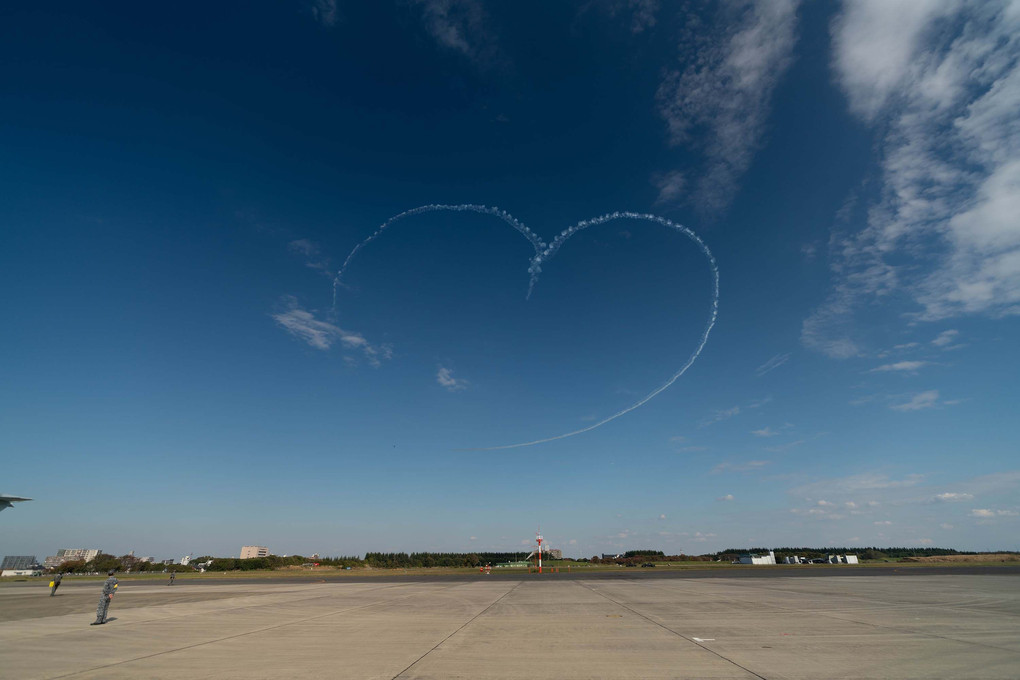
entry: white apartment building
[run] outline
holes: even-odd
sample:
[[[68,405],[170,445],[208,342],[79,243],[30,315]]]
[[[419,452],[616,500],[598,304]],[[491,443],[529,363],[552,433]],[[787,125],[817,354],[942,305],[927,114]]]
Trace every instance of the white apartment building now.
[[[268,557],[270,553],[268,548],[264,546],[244,546],[241,548],[240,559],[256,558],[261,557]]]

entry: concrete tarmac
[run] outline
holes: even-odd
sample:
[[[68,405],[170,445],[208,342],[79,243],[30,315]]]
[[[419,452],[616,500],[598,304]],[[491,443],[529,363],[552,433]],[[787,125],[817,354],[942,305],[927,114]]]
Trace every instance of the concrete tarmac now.
[[[109,624],[90,627],[101,584],[66,582],[52,599],[44,585],[0,588],[0,675],[5,678],[279,678],[311,673],[331,678],[517,678],[536,675],[559,678],[719,678],[729,679],[948,678],[1020,678],[1020,576],[1010,573],[991,575],[919,575],[864,575],[835,578],[616,578],[612,579],[494,578],[479,575],[473,580],[384,582],[207,584],[200,587],[126,582],[112,601]]]

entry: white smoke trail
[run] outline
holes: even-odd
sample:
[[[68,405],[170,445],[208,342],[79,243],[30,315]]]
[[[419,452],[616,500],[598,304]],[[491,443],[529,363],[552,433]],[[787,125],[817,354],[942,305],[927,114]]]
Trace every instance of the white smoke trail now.
[[[688,228],[656,215],[631,212],[615,212],[579,222],[565,229],[548,244],[508,213],[498,208],[470,204],[454,205],[431,204],[412,209],[399,214],[384,222],[372,235],[356,246],[348,256],[333,281],[333,310],[336,311],[337,290],[350,263],[359,250],[375,239],[390,225],[403,218],[424,213],[441,211],[472,212],[496,216],[506,222],[530,241],[536,252],[528,269],[530,277],[528,291],[529,298],[542,270],[542,265],[556,254],[565,241],[573,235],[590,227],[603,224],[618,219],[642,220],[658,224],[679,232],[695,243],[708,260],[712,281],[712,295],[710,316],[696,347],[685,363],[664,383],[633,404],[587,427],[551,437],[514,444],[468,449],[480,451],[501,450],[531,446],[563,439],[594,430],[642,406],[668,388],[690,368],[700,355],[717,320],[719,297],[719,271],[714,256],[700,237]]]
[[[390,218],[380,225],[374,233],[356,246],[347,257],[335,277],[333,283],[333,312],[336,313],[338,287],[342,285],[342,279],[349,265],[355,256],[362,248],[376,239],[392,224],[407,217],[433,212],[473,212],[495,216],[500,218],[520,233],[531,242],[537,254],[545,247],[545,243],[525,225],[505,211],[498,208],[471,204],[448,205],[442,204],[431,204],[407,210]],[[529,267],[531,275],[531,284],[528,295],[537,277]]]

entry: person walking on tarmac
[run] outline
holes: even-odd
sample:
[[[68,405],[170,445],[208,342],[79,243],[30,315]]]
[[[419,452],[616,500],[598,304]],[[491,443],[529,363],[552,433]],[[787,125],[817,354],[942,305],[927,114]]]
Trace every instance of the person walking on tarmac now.
[[[176,571],[171,571],[170,573],[169,580],[167,585],[171,587],[174,583],[176,575]]]
[[[51,589],[50,592],[50,596],[53,596],[59,587],[61,583],[62,579],[62,573],[58,572],[54,577],[50,585]]]
[[[97,620],[89,625],[101,625],[106,623],[106,619],[111,600],[118,586],[118,581],[114,575],[116,570],[112,569],[108,572],[109,578],[104,582],[102,592],[97,609]]]

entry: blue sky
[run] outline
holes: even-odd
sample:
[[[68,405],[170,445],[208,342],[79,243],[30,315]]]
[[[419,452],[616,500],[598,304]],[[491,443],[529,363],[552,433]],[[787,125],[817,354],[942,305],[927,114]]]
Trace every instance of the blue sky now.
[[[361,3],[315,1],[89,9],[73,3],[17,9],[0,28],[0,111],[3,317],[0,446],[5,458],[0,491],[36,498],[0,514],[0,553],[46,556],[63,547],[100,547],[112,553],[237,555],[242,544],[265,544],[278,553],[360,554],[368,550],[515,550],[531,543],[540,524],[549,544],[575,556],[646,547],[691,554],[747,545],[897,545],[1016,550],[1020,516],[1017,320],[1020,309],[1020,8],[1017,4],[720,2],[697,8],[654,0],[532,7],[468,0]],[[499,206],[548,243],[570,225],[618,210],[658,215],[693,230],[712,251],[720,273],[719,317],[702,351],[685,375],[644,405],[589,432],[533,446],[487,450],[582,430],[633,405],[666,382],[696,350],[712,309],[712,273],[707,257],[678,230],[626,217],[580,230],[545,260],[531,296],[527,298],[533,244],[498,216],[437,210],[397,220],[351,258],[333,306],[333,280],[348,255],[392,216],[426,204]]]

